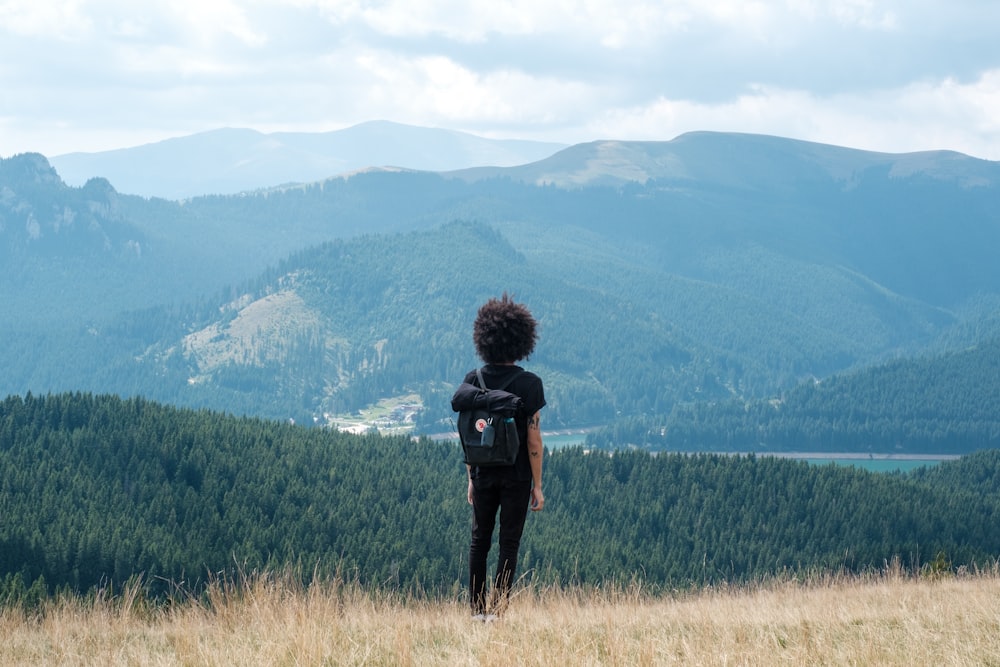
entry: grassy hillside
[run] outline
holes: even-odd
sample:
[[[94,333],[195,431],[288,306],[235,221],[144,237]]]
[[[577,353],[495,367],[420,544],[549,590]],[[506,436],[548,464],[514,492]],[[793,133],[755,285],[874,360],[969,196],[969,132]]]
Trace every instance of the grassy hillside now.
[[[41,613],[0,608],[0,662],[11,665],[46,664],[272,665],[276,664],[453,665],[787,665],[850,664],[919,667],[995,664],[1000,658],[995,609],[1000,583],[995,571],[972,576],[910,579],[891,571],[859,578],[833,578],[804,582],[775,582],[661,598],[649,597],[640,590],[521,590],[504,620],[489,625],[473,624],[462,601],[437,602],[364,592],[343,583],[317,585],[306,589],[278,578],[258,577],[237,592],[220,582],[203,598],[182,598],[167,608],[150,608],[131,591],[84,600],[68,598],[43,605]]]

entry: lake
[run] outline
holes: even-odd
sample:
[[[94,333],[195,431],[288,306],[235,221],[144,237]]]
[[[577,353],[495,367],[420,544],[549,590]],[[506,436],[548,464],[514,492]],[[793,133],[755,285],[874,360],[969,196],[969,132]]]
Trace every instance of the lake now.
[[[564,433],[562,432],[548,433],[543,432],[543,441],[546,448],[551,449],[556,449],[562,447],[578,445],[583,445],[586,437],[586,433]]]
[[[930,455],[923,456],[913,455],[879,455],[859,457],[851,454],[774,454],[772,455],[802,460],[814,465],[824,465],[832,463],[839,465],[852,466],[874,472],[906,472],[916,468],[935,465],[946,460],[953,460],[960,457],[949,455],[934,456]]]
[[[850,454],[796,453],[762,453],[757,456],[776,456],[805,461],[814,465],[824,465],[832,463],[845,466],[852,466],[875,472],[906,472],[919,467],[935,465],[943,460],[951,460],[959,457],[947,455],[937,456],[929,455],[925,456],[889,455],[861,456]],[[584,444],[586,433],[576,432],[556,432],[543,434],[544,445],[550,449]]]

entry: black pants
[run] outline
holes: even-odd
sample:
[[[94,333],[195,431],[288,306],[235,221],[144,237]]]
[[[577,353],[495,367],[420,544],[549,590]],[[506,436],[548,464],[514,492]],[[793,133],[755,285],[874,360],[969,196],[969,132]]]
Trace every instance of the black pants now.
[[[496,475],[487,473],[474,478],[472,535],[469,556],[469,573],[470,599],[473,615],[491,611],[502,611],[508,600],[517,565],[519,547],[530,499],[531,480],[521,481],[506,475]],[[499,555],[491,603],[486,591],[487,571],[487,561],[498,510],[500,514]]]

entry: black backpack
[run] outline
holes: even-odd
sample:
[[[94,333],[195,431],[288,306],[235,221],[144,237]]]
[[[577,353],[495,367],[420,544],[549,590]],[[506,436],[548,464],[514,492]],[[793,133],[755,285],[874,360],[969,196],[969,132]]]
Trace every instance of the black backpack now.
[[[478,385],[463,382],[452,397],[452,409],[459,413],[457,429],[464,453],[465,463],[474,466],[506,466],[513,465],[517,457],[520,445],[516,426],[515,417],[522,404],[522,398],[505,390],[524,370],[515,373],[496,389],[487,388],[482,376],[482,369],[477,369],[476,378]]]

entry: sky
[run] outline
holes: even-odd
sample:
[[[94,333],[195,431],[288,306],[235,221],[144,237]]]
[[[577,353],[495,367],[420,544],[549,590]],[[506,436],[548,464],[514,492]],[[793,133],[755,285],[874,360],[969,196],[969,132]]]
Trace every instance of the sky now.
[[[1000,3],[993,0],[749,0],[153,0],[0,0],[0,158],[27,151],[54,155],[129,147],[225,127],[251,128],[262,132],[339,130],[371,119],[458,130],[489,138],[542,140],[571,144],[601,139],[669,140],[685,132],[702,130],[760,133],[885,152],[948,149],[1000,161]]]

